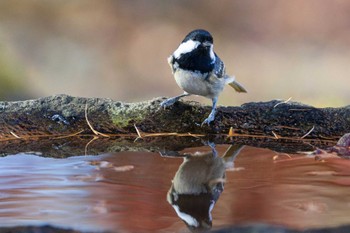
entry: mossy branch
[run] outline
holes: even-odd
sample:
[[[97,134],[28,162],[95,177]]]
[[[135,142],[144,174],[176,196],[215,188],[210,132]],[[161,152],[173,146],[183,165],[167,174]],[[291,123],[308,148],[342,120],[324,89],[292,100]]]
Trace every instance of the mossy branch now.
[[[157,98],[153,100],[136,103],[125,103],[109,99],[72,97],[67,95],[57,95],[33,100],[10,102],[0,102],[0,139],[15,137],[21,137],[33,135],[41,135],[70,134],[82,131],[86,134],[93,133],[91,127],[98,132],[108,135],[136,134],[135,125],[144,133],[163,133],[202,134],[206,135],[213,134],[227,134],[232,126],[234,134],[263,135],[277,137],[313,138],[326,139],[336,139],[350,131],[350,107],[336,108],[318,108],[294,102],[283,102],[275,100],[267,102],[248,103],[238,107],[219,107],[215,121],[209,126],[200,127],[200,124],[210,111],[210,107],[201,105],[195,102],[179,102],[166,109],[159,108],[159,104],[163,98]],[[87,123],[85,113],[87,107],[87,115],[91,128]]]
[[[238,107],[219,107],[215,120],[210,126],[200,126],[201,122],[206,118],[210,111],[210,107],[201,105],[195,102],[181,101],[166,109],[160,108],[159,103],[165,98],[158,98],[148,101],[136,103],[125,103],[109,99],[72,97],[67,95],[56,95],[32,100],[9,102],[0,102],[0,153],[5,153],[6,148],[10,148],[10,151],[16,151],[17,146],[15,142],[24,140],[29,150],[36,147],[27,142],[44,138],[47,143],[54,139],[61,144],[65,144],[67,137],[79,137],[79,139],[70,143],[81,143],[83,148],[86,144],[91,145],[90,141],[92,137],[99,138],[108,142],[108,150],[112,150],[115,146],[110,139],[125,138],[117,146],[120,150],[126,142],[130,147],[136,138],[142,138],[145,142],[137,142],[136,146],[143,147],[151,145],[159,151],[163,148],[184,148],[193,144],[193,138],[208,138],[217,143],[229,143],[236,142],[250,145],[277,148],[281,146],[277,143],[293,142],[299,145],[307,143],[318,145],[327,143],[334,144],[344,134],[350,132],[350,106],[339,108],[318,108],[294,102],[272,100],[268,102],[248,103]],[[179,137],[175,141],[180,141],[172,146],[163,141],[155,142],[152,138],[166,137]],[[195,146],[200,146],[200,140],[195,140]],[[184,137],[192,140],[179,139]],[[294,149],[301,148],[293,146]],[[149,140],[153,140],[150,145]]]

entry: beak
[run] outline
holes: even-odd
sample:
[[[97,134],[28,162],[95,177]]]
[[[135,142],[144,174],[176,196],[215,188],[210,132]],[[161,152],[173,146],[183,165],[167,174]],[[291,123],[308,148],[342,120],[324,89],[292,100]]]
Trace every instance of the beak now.
[[[206,41],[201,44],[205,47],[209,47],[213,44],[207,41]]]

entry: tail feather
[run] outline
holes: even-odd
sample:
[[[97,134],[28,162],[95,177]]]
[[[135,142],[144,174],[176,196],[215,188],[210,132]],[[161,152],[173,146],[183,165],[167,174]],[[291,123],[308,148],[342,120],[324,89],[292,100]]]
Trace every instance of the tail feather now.
[[[241,93],[247,93],[246,89],[240,84],[236,81],[231,81],[233,82],[227,83],[238,92]]]

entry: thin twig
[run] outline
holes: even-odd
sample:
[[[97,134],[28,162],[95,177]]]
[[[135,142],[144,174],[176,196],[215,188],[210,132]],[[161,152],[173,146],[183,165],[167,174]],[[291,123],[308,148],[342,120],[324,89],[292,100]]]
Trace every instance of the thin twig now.
[[[272,133],[276,139],[280,139],[280,136],[275,133],[273,130]]]
[[[196,138],[204,137],[206,135],[201,134],[197,134],[187,133],[188,136]],[[185,136],[187,135],[182,135]]]
[[[134,127],[138,136],[135,138],[134,142],[135,142],[140,139],[142,139],[142,135],[140,131],[137,127],[135,123],[134,126]]]
[[[11,131],[10,130],[10,134],[14,136],[15,138],[20,139],[22,138],[13,132]]]
[[[97,136],[93,136],[93,138],[85,145],[84,154],[87,155],[88,146],[94,141],[98,139],[98,137]]]
[[[135,123],[134,126],[134,127],[136,131],[139,138],[142,138],[142,135],[140,131],[137,127]]]
[[[106,137],[110,137],[109,135],[102,133],[94,129],[88,119],[87,112],[88,106],[86,102],[85,109],[85,119],[89,127],[95,135],[100,135]]]
[[[292,158],[289,154],[285,153],[277,153],[275,154],[277,155],[273,156],[273,160],[277,160],[281,155],[285,155],[286,156],[290,159]]]
[[[55,137],[51,139],[60,139],[69,137],[73,137],[78,135],[85,131],[86,130],[82,130],[78,131],[78,132],[66,135]]]
[[[287,103],[288,102],[293,98],[291,97],[290,96],[287,100],[280,102],[275,105],[274,106],[273,108],[277,107],[278,105]]]
[[[304,139],[306,137],[314,130],[315,126],[313,126],[306,134],[301,137],[301,139]]]
[[[178,133],[174,132],[168,133],[146,133],[142,132],[134,123],[134,127],[136,131],[138,136],[135,140],[136,142],[139,139],[147,137],[164,137],[169,136],[186,137],[194,137],[197,138],[206,136],[202,134],[182,133]]]
[[[273,136],[265,135],[249,134],[237,134],[233,135],[236,137],[247,138],[256,138],[277,139]],[[281,137],[277,140],[282,140],[299,141],[305,142],[309,141],[313,141],[315,139],[309,139],[298,137],[287,137],[279,136]],[[334,143],[335,142],[337,138],[332,138],[328,139],[320,139],[319,141]],[[231,138],[234,136],[229,136],[227,137]]]
[[[199,134],[183,133],[178,133],[172,132],[174,133],[152,133],[141,135],[144,137],[164,137],[169,136],[186,137],[202,137],[206,136],[203,134]]]

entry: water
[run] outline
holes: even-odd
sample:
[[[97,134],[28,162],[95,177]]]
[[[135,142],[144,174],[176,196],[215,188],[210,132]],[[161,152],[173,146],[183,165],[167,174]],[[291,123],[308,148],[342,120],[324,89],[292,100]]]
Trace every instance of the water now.
[[[319,227],[337,226],[350,223],[350,160],[333,157],[317,160],[313,157],[301,154],[289,154],[277,153],[270,150],[251,147],[244,147],[235,159],[234,168],[228,160],[215,163],[216,168],[207,170],[206,174],[213,174],[209,178],[197,172],[202,163],[195,162],[186,164],[190,169],[182,168],[182,177],[189,180],[174,180],[174,186],[200,193],[200,189],[208,186],[213,196],[199,194],[188,196],[173,192],[173,196],[180,201],[172,206],[167,199],[167,194],[172,185],[172,181],[184,158],[163,157],[155,153],[125,152],[95,156],[77,156],[64,159],[46,158],[30,154],[17,154],[0,158],[0,226],[5,227],[49,224],[62,228],[71,228],[84,231],[153,232],[189,232],[188,225],[199,223],[205,228],[212,224],[213,229],[231,225],[238,225],[258,222],[284,226],[300,229]],[[209,147],[187,149],[186,153],[211,152]],[[179,202],[188,197],[194,207],[184,206]],[[228,145],[217,146],[219,156],[223,154]],[[210,179],[209,184],[201,185]],[[226,171],[222,169],[222,165],[226,166]]]

